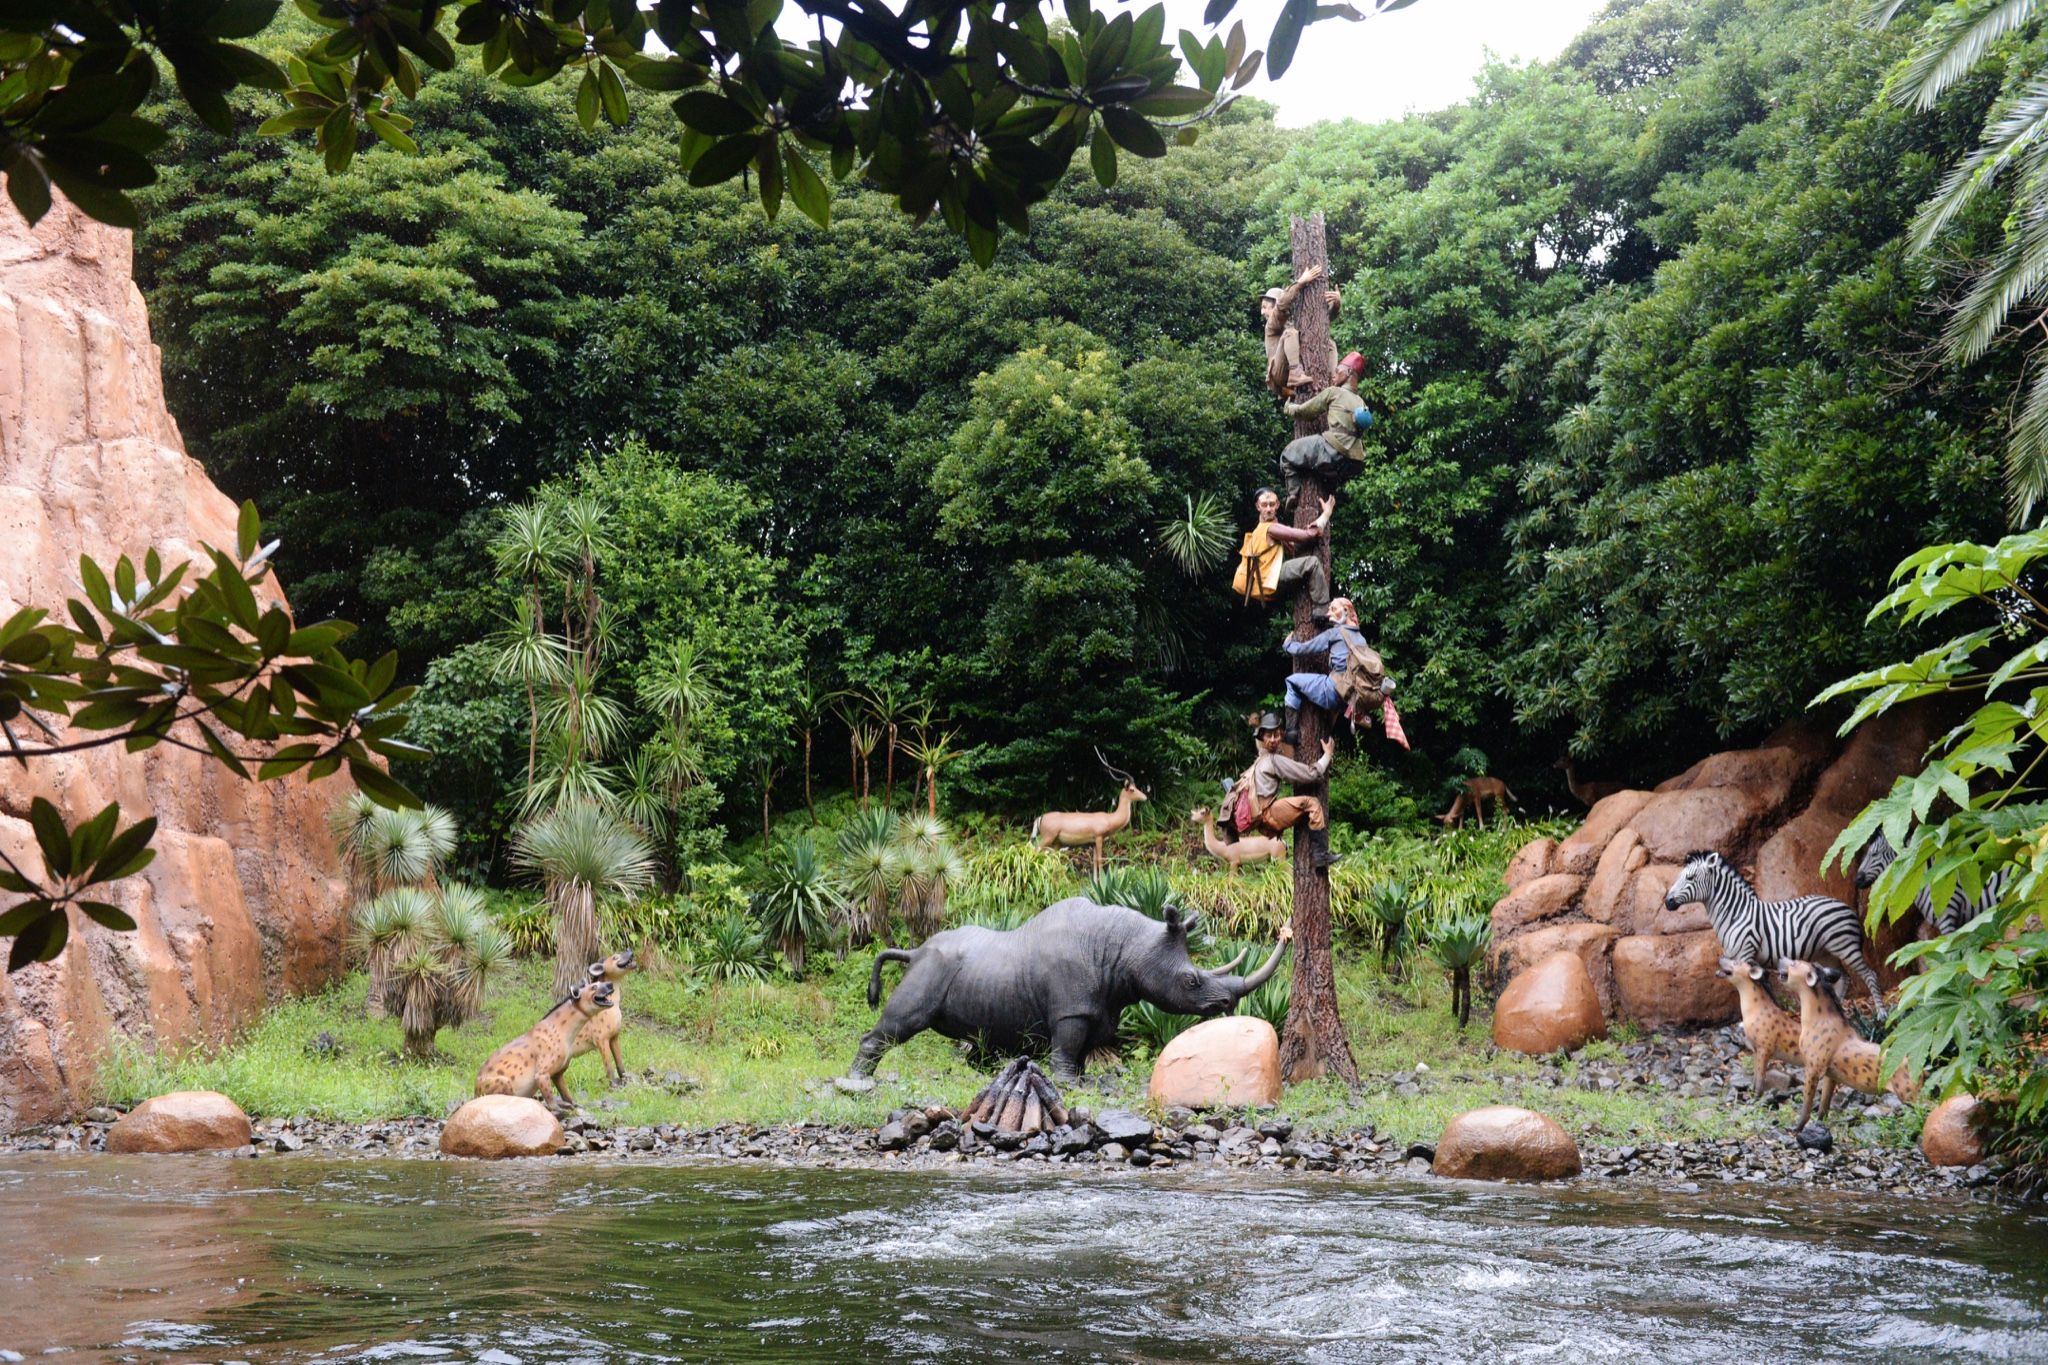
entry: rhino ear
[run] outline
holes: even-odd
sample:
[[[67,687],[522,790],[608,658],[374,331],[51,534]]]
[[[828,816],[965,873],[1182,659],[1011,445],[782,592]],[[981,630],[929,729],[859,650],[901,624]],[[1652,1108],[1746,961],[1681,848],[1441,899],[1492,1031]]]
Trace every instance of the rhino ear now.
[[[1164,909],[1164,922],[1170,934],[1184,934],[1186,930],[1178,907],[1170,904]]]

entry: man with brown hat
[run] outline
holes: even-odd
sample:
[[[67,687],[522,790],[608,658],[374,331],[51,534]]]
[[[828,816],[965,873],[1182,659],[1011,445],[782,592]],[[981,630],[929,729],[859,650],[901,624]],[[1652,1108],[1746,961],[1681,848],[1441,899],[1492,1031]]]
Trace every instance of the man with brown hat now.
[[[1356,391],[1366,364],[1361,354],[1352,351],[1337,364],[1332,385],[1305,401],[1284,403],[1283,411],[1288,418],[1322,419],[1325,424],[1322,433],[1300,437],[1287,444],[1280,456],[1288,505],[1295,503],[1303,476],[1315,474],[1333,489],[1343,484],[1362,465],[1364,458],[1362,435],[1373,423],[1373,415]]]
[[[1280,797],[1280,783],[1308,784],[1323,781],[1334,751],[1334,740],[1325,738],[1320,758],[1313,764],[1304,764],[1280,752],[1284,735],[1280,716],[1268,711],[1259,718],[1256,741],[1259,756],[1234,787],[1227,807],[1237,816],[1241,803],[1248,821],[1238,823],[1242,833],[1258,832],[1277,836],[1306,822],[1316,869],[1326,869],[1334,861],[1329,853],[1326,810],[1321,800],[1308,796]]]
[[[1260,300],[1267,360],[1266,387],[1284,403],[1313,383],[1301,362],[1299,331],[1291,319],[1292,308],[1302,289],[1322,277],[1323,266],[1310,266],[1290,287],[1266,289]],[[1324,294],[1333,326],[1341,309],[1341,294],[1332,288]],[[1332,340],[1329,355],[1329,367],[1333,373],[1338,363],[1337,348]]]

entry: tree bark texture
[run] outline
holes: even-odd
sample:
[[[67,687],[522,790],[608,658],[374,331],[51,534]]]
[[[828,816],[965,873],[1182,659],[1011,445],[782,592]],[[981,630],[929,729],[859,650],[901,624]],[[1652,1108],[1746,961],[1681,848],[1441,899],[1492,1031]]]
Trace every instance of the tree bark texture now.
[[[1282,1073],[1291,1083],[1333,1073],[1354,1084],[1359,1075],[1339,1013],[1334,975],[1328,874],[1316,867],[1305,821],[1295,827],[1293,855],[1294,888],[1293,915],[1295,962],[1289,1009],[1281,1045]],[[1299,334],[1302,363],[1311,380],[1311,395],[1329,384],[1329,318],[1324,294],[1327,278],[1300,292],[1292,315]],[[1294,277],[1314,265],[1328,266],[1323,215],[1319,212],[1291,223]],[[1312,761],[1334,728],[1330,716],[1312,703],[1301,708],[1299,759]],[[1292,520],[1295,527],[1308,527],[1320,513],[1329,491],[1318,477],[1306,477]],[[1296,639],[1313,638],[1312,604],[1305,589],[1297,593],[1294,603]],[[1300,656],[1293,664],[1295,671],[1328,670],[1327,656]],[[1294,789],[1327,805],[1327,781]],[[1315,550],[1327,574],[1331,568],[1330,537],[1318,539]],[[1319,434],[1321,423],[1304,418],[1296,422],[1296,436]]]

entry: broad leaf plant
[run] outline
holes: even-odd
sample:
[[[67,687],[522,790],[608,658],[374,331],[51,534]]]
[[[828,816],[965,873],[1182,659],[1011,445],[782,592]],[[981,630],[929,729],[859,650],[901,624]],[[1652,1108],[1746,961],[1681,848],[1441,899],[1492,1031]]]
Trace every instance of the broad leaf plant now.
[[[1963,610],[1983,623],[1907,660],[1849,678],[1822,692],[1815,704],[1854,694],[1861,698],[1841,732],[1912,699],[1952,693],[1982,699],[1975,712],[1932,745],[1923,770],[1903,777],[1843,830],[1824,861],[1847,870],[1879,830],[1901,854],[1870,890],[1870,927],[1910,915],[1923,887],[1940,907],[1959,886],[1974,901],[2001,871],[2011,877],[1995,904],[1950,934],[1910,943],[1893,956],[1895,965],[1920,967],[1904,984],[1886,1047],[1886,1070],[1903,1063],[1925,1077],[1929,1092],[1971,1091],[1996,1101],[2014,1131],[2038,1130],[2048,1109],[2048,1025],[2042,989],[2048,985],[2048,934],[2039,915],[2048,896],[2048,800],[2041,799],[2042,764],[2048,760],[2048,605],[2039,568],[2048,550],[2048,530],[2012,534],[1994,545],[1963,543],[1927,547],[1898,565],[1892,590],[1869,614],[1910,626]]]
[[[346,769],[358,788],[384,806],[418,806],[420,801],[377,762],[428,756],[399,737],[412,687],[395,687],[396,653],[371,661],[345,659],[338,647],[356,628],[338,620],[297,627],[281,604],[256,599],[279,543],[261,544],[261,521],[252,503],[241,507],[234,553],[206,546],[209,565],[198,575],[187,562],[166,567],[152,548],[139,567],[124,554],[109,573],[88,556],[78,562],[83,598],[67,602],[68,623],[35,606],[21,607],[0,626],[0,760],[21,763],[118,745],[131,754],[164,745],[202,754],[244,779],[268,781],[302,770],[314,781]],[[51,802],[37,797],[28,818],[43,865],[35,870],[0,847],[0,889],[24,897],[0,913],[0,937],[13,937],[8,971],[57,957],[68,939],[70,906],[117,932],[137,927],[125,912],[88,892],[142,870],[152,859],[153,817],[120,828],[116,803],[71,829]]]
[[[1275,79],[1290,66],[1304,28],[1325,18],[1365,19],[1353,4],[1287,0],[1263,51],[1249,51],[1241,21],[1226,36],[1178,33],[1178,57],[1166,41],[1164,5],[1139,10],[1066,0],[1051,20],[1042,0],[908,0],[899,13],[874,0],[796,0],[818,35],[799,43],[777,31],[784,0],[480,0],[294,0],[302,14],[326,32],[280,65],[247,45],[274,22],[280,0],[12,0],[0,8],[0,161],[14,205],[33,223],[48,209],[53,183],[91,217],[132,228],[138,219],[128,192],[156,180],[152,157],[168,136],[148,104],[167,72],[195,116],[225,136],[234,132],[228,94],[242,85],[278,92],[284,107],[260,126],[266,135],[310,134],[336,173],[368,142],[414,152],[411,121],[395,104],[418,93],[426,70],[448,71],[467,55],[510,86],[572,78],[584,127],[629,121],[628,84],[673,96],[681,160],[693,185],[709,186],[747,175],[771,218],[786,197],[818,224],[829,222],[831,195],[817,161],[835,181],[858,175],[921,223],[937,212],[983,266],[992,260],[1003,228],[1027,231],[1029,207],[1045,197],[1086,143],[1092,172],[1105,187],[1117,180],[1119,153],[1156,158],[1231,103],[1262,67]],[[1220,26],[1238,0],[1208,0],[1204,25]],[[1402,9],[1415,0],[1365,0],[1375,12]],[[1178,84],[1183,59],[1197,83]]]

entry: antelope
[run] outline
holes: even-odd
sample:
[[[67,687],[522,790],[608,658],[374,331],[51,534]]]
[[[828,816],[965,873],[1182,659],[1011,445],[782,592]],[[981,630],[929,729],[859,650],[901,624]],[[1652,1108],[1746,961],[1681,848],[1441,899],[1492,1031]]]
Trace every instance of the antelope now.
[[[1031,837],[1039,848],[1093,845],[1094,872],[1101,872],[1104,838],[1128,827],[1134,803],[1149,799],[1129,774],[1109,764],[1097,748],[1096,756],[1109,775],[1120,782],[1121,788],[1116,808],[1107,812],[1046,812],[1033,821]]]
[[[1619,781],[1580,781],[1575,762],[1568,754],[1553,762],[1552,768],[1563,771],[1571,795],[1590,808],[1601,799],[1627,789],[1627,784]]]
[[[1506,802],[1511,800],[1520,805],[1520,801],[1500,779],[1482,776],[1466,779],[1463,790],[1459,793],[1450,809],[1436,818],[1448,828],[1460,823],[1467,810],[1477,818],[1480,828],[1484,830],[1484,805],[1489,800],[1494,803],[1498,815],[1503,810]]]
[[[1266,860],[1283,861],[1288,855],[1287,846],[1281,838],[1267,836],[1242,835],[1233,843],[1225,842],[1217,835],[1213,812],[1207,808],[1196,808],[1190,812],[1190,822],[1202,826],[1204,847],[1208,853],[1229,865],[1229,877],[1235,878],[1241,864]]]
[[[1781,958],[1777,968],[1798,995],[1800,1007],[1799,1046],[1805,1070],[1802,1106],[1794,1130],[1804,1129],[1812,1112],[1816,1085],[1819,1089],[1819,1118],[1826,1119],[1837,1083],[1870,1095],[1886,1088],[1908,1102],[1918,1099],[1919,1087],[1902,1065],[1887,1082],[1881,1080],[1881,1047],[1853,1033],[1832,986],[1841,973],[1801,960]]]

